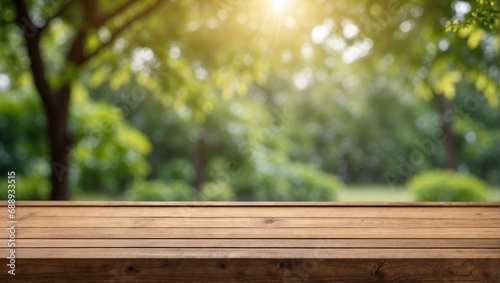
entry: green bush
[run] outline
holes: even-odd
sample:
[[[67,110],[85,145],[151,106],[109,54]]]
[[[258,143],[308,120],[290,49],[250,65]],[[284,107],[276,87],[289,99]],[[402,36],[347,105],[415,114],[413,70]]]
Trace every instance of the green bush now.
[[[188,201],[193,199],[193,189],[187,182],[181,181],[174,181],[166,182],[159,180],[145,181],[141,180],[139,181],[135,181],[129,188],[127,192],[126,198],[131,200],[138,201]]]
[[[486,183],[470,174],[459,173],[452,171],[435,170],[437,171],[428,171],[416,175],[408,182],[408,186],[415,196],[417,201],[480,201],[485,200],[485,196],[487,187]]]
[[[163,180],[183,180],[189,182],[194,180],[195,175],[195,171],[191,164],[189,160],[179,158],[171,160],[170,161],[159,166],[157,175]]]
[[[252,189],[255,195],[253,199],[265,201],[332,201],[337,199],[337,194],[343,185],[343,183],[337,176],[323,172],[314,168],[307,164],[295,163],[287,164],[273,164],[276,166],[267,171],[262,171],[257,174],[251,179]]]
[[[290,167],[289,172],[292,186],[291,189],[295,200],[308,201],[332,201],[337,199],[337,194],[343,185],[343,183],[337,176],[320,171],[307,164],[293,163]]]
[[[202,184],[199,199],[203,201],[231,201],[235,199],[235,195],[232,189],[228,184],[221,181],[216,182],[206,182]]]
[[[29,176],[16,176],[15,189],[15,195],[17,200],[45,200],[49,199],[50,195],[50,183],[48,179],[40,175],[31,175]],[[8,196],[7,190],[5,190],[0,197],[0,199],[6,200]],[[0,180],[2,184],[7,184],[7,179],[4,178]]]

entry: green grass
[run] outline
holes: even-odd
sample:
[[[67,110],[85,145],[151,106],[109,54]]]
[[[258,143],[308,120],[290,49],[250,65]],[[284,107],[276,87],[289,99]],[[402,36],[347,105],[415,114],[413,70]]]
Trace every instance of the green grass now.
[[[397,186],[391,187],[384,184],[366,184],[361,185],[355,184],[351,184],[345,186],[339,193],[338,201],[367,201],[390,202],[410,202],[415,201],[413,195],[403,186]],[[105,201],[118,200],[126,200],[122,197],[112,196],[103,194],[93,193],[79,193],[75,192],[72,199],[77,200]],[[500,201],[500,186],[493,187],[490,187],[487,193],[487,201]]]
[[[346,185],[339,193],[338,201],[370,201],[393,202],[410,202],[415,200],[411,192],[403,186],[396,186],[392,187],[385,185],[373,184],[361,185],[353,184],[351,185]],[[486,197],[486,201],[500,201],[500,186],[490,187],[487,192]]]
[[[365,185],[359,185],[354,184],[350,185],[346,185],[339,193],[338,201],[370,201],[393,202],[405,202],[414,201],[412,194],[402,186],[398,186],[390,187],[386,185],[369,184]]]
[[[494,201],[499,202],[500,200],[500,186],[495,186],[497,187],[490,187],[487,192],[487,201]]]

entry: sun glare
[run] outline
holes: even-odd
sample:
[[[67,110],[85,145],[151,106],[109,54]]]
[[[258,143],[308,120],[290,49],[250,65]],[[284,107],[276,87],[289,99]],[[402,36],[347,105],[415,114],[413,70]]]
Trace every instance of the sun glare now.
[[[282,11],[287,7],[289,0],[272,0],[272,2],[271,2],[273,10],[277,12],[281,12]]]

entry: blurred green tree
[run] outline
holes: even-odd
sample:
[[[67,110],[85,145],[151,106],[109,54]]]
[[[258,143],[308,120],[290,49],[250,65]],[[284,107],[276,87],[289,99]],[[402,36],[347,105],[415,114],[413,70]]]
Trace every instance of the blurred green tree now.
[[[324,22],[313,29],[313,42],[315,29],[318,39],[314,42],[323,48],[313,50],[322,54],[314,57],[324,61],[326,71],[338,68],[337,62],[341,60],[356,67],[356,73],[363,73],[368,69],[372,74],[362,81],[367,89],[376,89],[380,78],[385,79],[393,89],[397,89],[401,92],[410,91],[428,101],[433,100],[441,119],[442,130],[444,137],[443,147],[445,151],[444,162],[445,167],[456,169],[458,165],[457,154],[457,142],[453,129],[453,115],[456,111],[450,101],[455,97],[458,83],[464,81],[474,86],[476,92],[483,94],[490,106],[497,107],[499,99],[498,64],[500,60],[498,26],[498,11],[488,7],[487,26],[470,25],[456,33],[445,33],[445,22],[468,17],[471,11],[484,10],[486,6],[493,7],[494,1],[480,1],[390,1],[386,2],[376,1],[362,1],[345,9],[340,8],[341,17],[327,16]],[[343,6],[336,3],[336,8]]]
[[[235,93],[244,94],[247,85],[255,78],[261,81],[265,79],[262,66],[257,59],[249,66],[233,59],[230,52],[245,46],[243,42],[229,41],[224,37],[214,37],[209,33],[204,33],[218,24],[215,1],[202,3],[189,1],[174,3],[166,1],[138,1],[132,0],[113,2],[92,0],[86,1],[13,1],[1,0],[2,43],[1,50],[4,61],[3,71],[7,72],[14,88],[32,81],[41,99],[47,121],[47,135],[49,143],[52,191],[50,199],[66,199],[70,197],[69,186],[69,161],[74,140],[73,130],[68,126],[70,101],[74,85],[85,72],[92,73],[89,84],[97,86],[109,77],[111,88],[116,89],[134,79],[140,84],[155,91],[172,94],[163,96],[164,102],[192,109],[196,120],[203,121],[203,113],[214,107],[209,98],[214,95],[209,83],[203,81],[204,61],[218,62],[215,66],[227,65],[211,78],[215,86],[224,90],[222,94],[227,97]],[[187,30],[200,25],[196,22],[186,27],[187,22],[194,19],[211,21],[201,27],[202,31],[193,34],[185,45]],[[237,67],[244,69],[241,78],[234,73]],[[194,72],[191,64],[197,62],[200,66]],[[131,57],[123,58],[123,52],[132,52]],[[193,93],[204,93],[204,96],[192,96]],[[212,39],[202,43],[198,41],[207,38]],[[224,45],[223,52],[217,50]],[[25,75],[31,73],[32,80]],[[13,27],[11,23],[16,23],[18,28]],[[191,52],[193,57],[185,56]],[[204,15],[206,9],[211,10]]]
[[[72,169],[72,184],[77,192],[116,195],[120,194],[134,178],[143,178],[150,172],[146,157],[151,149],[151,144],[145,135],[134,128],[123,118],[119,108],[102,102],[92,102],[82,87],[76,87],[73,98],[74,102],[69,112],[75,135],[74,149],[71,153]],[[50,173],[50,168],[44,160],[47,145],[43,110],[34,93],[25,89],[16,91],[12,95],[0,94],[1,101],[0,108],[0,130],[12,134],[0,136],[0,168],[8,168],[17,172],[21,179],[22,189],[18,198],[23,199],[47,199],[49,195],[49,183],[46,179]]]
[[[2,30],[2,57],[6,58],[5,64],[14,63],[9,68],[8,72],[15,86],[27,82],[24,73],[28,68],[32,76],[32,80],[42,102],[47,122],[47,136],[49,141],[52,189],[50,199],[69,199],[69,185],[70,151],[74,141],[73,134],[68,127],[69,115],[69,105],[71,97],[72,85],[77,80],[76,76],[84,64],[101,53],[102,49],[110,46],[123,31],[127,29],[135,22],[149,14],[160,5],[162,1],[157,1],[152,4],[142,4],[140,8],[134,8],[132,15],[125,13],[137,1],[127,1],[116,4],[112,7],[94,0],[86,1],[38,1],[8,1],[2,0],[2,22],[16,22],[19,29],[9,26]],[[107,37],[96,42],[95,38],[97,33],[103,29],[107,30]],[[112,21],[114,29],[108,30]],[[26,49],[20,48],[24,42]]]
[[[474,5],[464,1],[371,1],[291,1],[280,10],[271,8],[268,1],[141,1],[127,0],[115,2],[97,1],[12,1],[2,0],[0,19],[2,23],[0,52],[4,63],[0,71],[8,74],[13,88],[33,83],[41,99],[47,120],[51,171],[52,199],[69,199],[68,181],[73,134],[68,127],[70,99],[77,88],[110,90],[116,93],[129,93],[125,100],[116,102],[125,107],[143,94],[134,95],[129,88],[135,85],[144,88],[144,93],[152,93],[163,106],[172,106],[179,115],[192,120],[186,124],[194,129],[189,141],[196,145],[183,151],[192,151],[194,173],[192,182],[195,187],[201,188],[209,166],[207,151],[216,156],[209,148],[211,127],[218,126],[221,121],[210,121],[209,114],[217,109],[217,103],[248,92],[249,88],[261,85],[272,75],[275,79],[267,85],[275,90],[288,82],[287,91],[303,94],[322,77],[337,83],[325,87],[343,87],[346,95],[362,84],[364,90],[376,89],[384,80],[391,85],[391,92],[402,92],[411,89],[425,99],[438,98],[442,118],[451,110],[448,101],[456,95],[455,84],[465,77],[494,106],[498,101],[498,68],[494,68],[498,58],[498,35],[487,31],[479,33],[472,27],[456,34],[445,34],[443,27],[446,21],[465,16]],[[446,136],[446,166],[456,167],[456,148],[451,121],[443,118],[443,130]],[[287,145],[283,138],[265,138],[264,152]],[[232,140],[219,142],[231,146],[248,145],[229,130]],[[358,100],[352,108],[339,103],[340,111],[350,108],[343,115],[350,117],[353,108],[369,106]],[[362,163],[354,150],[345,154],[344,158],[355,160],[352,164]],[[287,94],[274,91],[267,99],[279,101]],[[391,101],[367,96],[369,100],[383,104]],[[359,133],[363,140],[371,138],[372,134],[368,131]],[[90,135],[94,129],[87,128],[79,136]],[[356,147],[370,147],[363,142],[354,142]],[[320,99],[311,111],[322,108]],[[315,146],[322,148],[321,142],[314,141]],[[177,139],[181,148],[185,139]],[[236,130],[242,127],[226,125]],[[353,135],[347,129],[345,136]],[[285,154],[277,150],[276,156]],[[251,135],[243,137],[253,140]]]

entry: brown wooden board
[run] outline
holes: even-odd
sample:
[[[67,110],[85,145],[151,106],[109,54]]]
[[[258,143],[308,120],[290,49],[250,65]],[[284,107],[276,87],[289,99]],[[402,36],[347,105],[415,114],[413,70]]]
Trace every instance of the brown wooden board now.
[[[64,217],[116,217],[120,218],[125,217],[133,218],[140,217],[180,217],[227,218],[256,217],[260,218],[265,217],[269,218],[274,217],[329,217],[350,218],[354,217],[373,218],[387,217],[408,218],[437,218],[460,219],[464,218],[473,219],[493,218],[500,219],[500,209],[495,207],[258,207],[163,207],[59,207],[17,207],[16,216],[19,220],[30,217],[45,217],[49,216]]]
[[[256,238],[260,239],[265,238],[319,239],[350,238],[403,238],[407,239],[416,238],[454,238],[458,239],[469,238],[498,238],[500,234],[500,227],[484,228],[387,228],[383,227],[375,228],[88,228],[82,227],[80,228],[23,228],[16,231],[18,238],[32,238],[51,239],[58,238],[65,239],[94,238],[144,238],[148,239],[157,238],[215,238],[219,239],[230,238],[236,239],[237,238],[247,239]],[[7,232],[5,232],[2,238],[7,239]]]
[[[425,258],[429,259],[480,258],[493,258],[500,259],[500,249],[490,249],[468,248],[463,249],[451,248],[444,249],[434,248],[420,248],[416,249],[396,248],[324,248],[246,248],[63,248],[18,248],[16,252],[17,256],[25,259],[76,258],[133,258],[142,259],[157,258],[180,259],[205,259],[228,258],[236,259],[240,258],[253,259],[269,258],[326,259],[364,259],[383,258],[406,259],[412,258],[419,259]],[[7,256],[7,249],[0,249],[1,255]]]
[[[190,282],[194,283],[231,282],[245,283],[320,282],[447,282],[499,282],[499,273],[500,259],[399,259],[381,258],[379,259],[215,259],[211,260],[195,259],[46,259],[42,260],[32,259],[20,259],[17,264],[17,273],[14,277],[4,272],[0,274],[0,282],[48,282],[55,283],[70,282],[74,283],[151,282]],[[0,263],[5,266],[5,258]]]
[[[305,282],[378,282],[382,281],[405,282],[425,281],[474,282],[498,282],[500,266],[500,203],[296,203],[260,202],[256,203],[218,202],[48,202],[18,201],[16,209],[16,277],[8,275],[6,269],[0,276],[0,282]],[[9,234],[8,229],[0,229],[0,240],[6,243],[0,247],[0,256],[6,261],[9,251],[6,245]],[[9,220],[7,213],[2,213],[0,219],[4,224]],[[6,202],[0,202],[6,209]]]
[[[203,238],[201,239],[18,239],[18,246],[24,248],[56,248],[60,247],[69,248],[153,248],[261,248],[265,247],[272,248],[405,248],[409,249],[422,248],[446,248],[469,249],[500,249],[500,239],[421,239],[213,239]]]
[[[392,228],[451,228],[455,227],[472,228],[483,228],[500,226],[500,219],[494,218],[465,218],[461,219],[447,218],[418,218],[384,217],[379,218],[347,217],[265,217],[219,218],[191,217],[187,219],[183,217],[140,217],[128,218],[112,217],[108,218],[102,217],[78,217],[50,216],[42,217],[30,216],[22,219],[18,224],[18,228],[76,228],[80,227],[97,228],[188,228],[202,227],[207,228],[242,228],[246,227],[257,228],[297,228],[301,227],[316,228],[343,228],[347,227],[356,228],[364,227],[369,228],[385,227]],[[0,218],[0,222],[6,222],[6,218]]]

